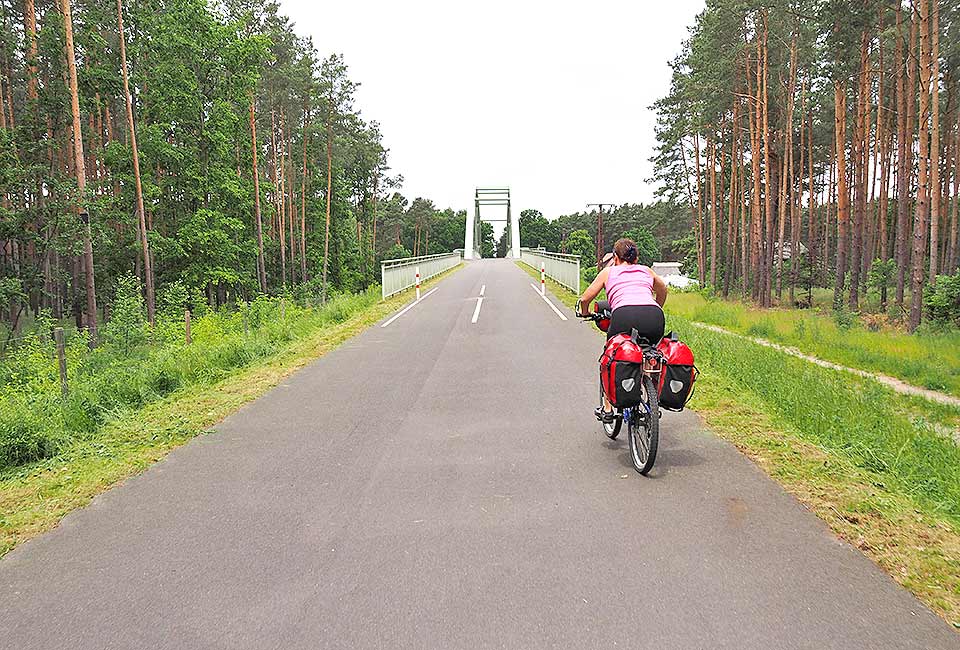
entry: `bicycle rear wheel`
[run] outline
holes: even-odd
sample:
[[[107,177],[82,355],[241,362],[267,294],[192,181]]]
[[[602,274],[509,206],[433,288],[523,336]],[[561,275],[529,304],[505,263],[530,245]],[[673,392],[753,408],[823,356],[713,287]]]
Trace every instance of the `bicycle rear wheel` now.
[[[640,474],[645,475],[651,470],[656,460],[659,438],[659,411],[658,396],[652,380],[649,376],[644,376],[642,383],[644,395],[644,402],[631,410],[628,425],[629,444],[633,466]]]

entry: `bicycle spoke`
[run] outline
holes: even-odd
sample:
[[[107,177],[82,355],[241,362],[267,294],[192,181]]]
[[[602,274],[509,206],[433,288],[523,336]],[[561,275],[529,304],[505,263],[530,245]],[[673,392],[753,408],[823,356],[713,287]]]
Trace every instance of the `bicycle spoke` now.
[[[642,463],[646,462],[649,452],[649,447],[644,433],[646,428],[640,426],[639,422],[634,424],[632,435],[633,434],[637,442],[637,446],[639,459]]]

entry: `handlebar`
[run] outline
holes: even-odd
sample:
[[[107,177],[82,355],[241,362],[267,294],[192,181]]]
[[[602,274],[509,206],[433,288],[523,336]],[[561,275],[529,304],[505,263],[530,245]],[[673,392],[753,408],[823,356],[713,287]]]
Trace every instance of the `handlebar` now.
[[[585,314],[575,313],[576,317],[586,321],[587,320],[595,322],[610,318],[602,312],[591,312],[593,313]]]

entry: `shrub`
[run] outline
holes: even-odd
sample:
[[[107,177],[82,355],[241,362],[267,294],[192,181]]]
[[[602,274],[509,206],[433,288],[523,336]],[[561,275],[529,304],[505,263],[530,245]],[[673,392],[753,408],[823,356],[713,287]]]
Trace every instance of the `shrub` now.
[[[104,340],[123,354],[129,354],[133,348],[144,343],[146,339],[146,322],[144,314],[144,303],[139,280],[131,275],[123,275],[117,279],[116,295],[110,320],[103,329],[104,333]]]
[[[960,326],[960,270],[952,276],[938,276],[932,291],[928,291],[924,298],[924,304],[931,321],[940,324],[948,324]]]
[[[183,319],[184,311],[190,308],[191,296],[188,288],[182,281],[178,280],[168,284],[158,293],[157,302],[158,304],[157,315],[158,320],[179,322]]]
[[[833,311],[833,316],[836,326],[841,330],[849,330],[855,326],[857,322],[857,314],[851,311],[844,306],[840,306]]]
[[[0,468],[39,460],[53,456],[59,451],[65,441],[63,436],[50,427],[50,417],[53,413],[48,410],[47,417],[38,417],[37,411],[44,412],[54,404],[31,404],[22,396],[5,395],[0,402]]]
[[[869,271],[867,283],[870,288],[879,292],[885,289],[889,289],[892,284],[896,269],[896,264],[895,260],[891,259],[884,262],[879,259],[873,261]]]
[[[581,229],[572,231],[562,245],[563,252],[566,253],[580,256],[582,266],[586,266],[595,265],[595,246],[592,238],[586,230]]]
[[[384,255],[383,259],[386,260],[407,258],[412,256],[412,253],[401,244],[394,244]]]

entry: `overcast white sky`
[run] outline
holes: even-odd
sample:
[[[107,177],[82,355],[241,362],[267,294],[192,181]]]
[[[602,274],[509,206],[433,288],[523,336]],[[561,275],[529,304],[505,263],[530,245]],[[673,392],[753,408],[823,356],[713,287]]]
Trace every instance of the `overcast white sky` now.
[[[696,14],[703,9],[703,0],[630,1],[598,0],[583,2],[516,0],[488,0],[465,3],[454,0],[358,0],[322,4],[312,0],[280,0],[300,36],[311,35],[320,53],[343,52],[352,79],[360,83],[355,102],[366,119],[380,122],[394,172],[404,175],[403,195],[429,197],[440,207],[471,208],[475,186],[507,185],[512,189],[514,209],[537,208],[549,217],[585,209],[587,202],[649,202],[655,189],[643,181],[651,175],[655,117],[648,107],[669,90],[669,62],[677,53]]]

